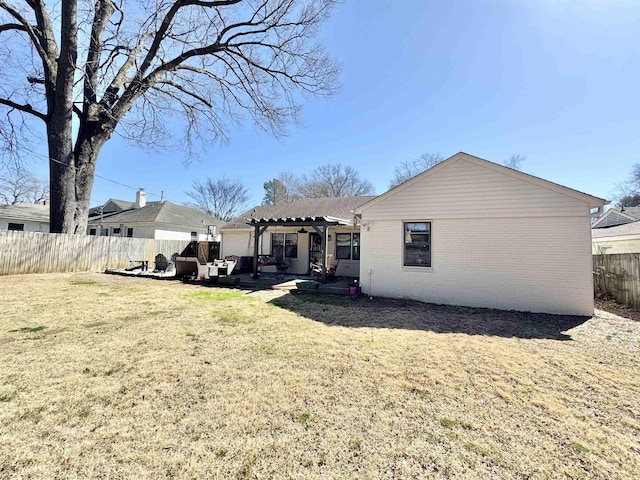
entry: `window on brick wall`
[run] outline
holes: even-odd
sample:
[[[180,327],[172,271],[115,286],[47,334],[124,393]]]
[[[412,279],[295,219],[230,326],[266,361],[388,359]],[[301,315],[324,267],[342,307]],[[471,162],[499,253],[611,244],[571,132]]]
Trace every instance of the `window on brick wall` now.
[[[403,222],[404,228],[404,266],[431,267],[431,222]]]

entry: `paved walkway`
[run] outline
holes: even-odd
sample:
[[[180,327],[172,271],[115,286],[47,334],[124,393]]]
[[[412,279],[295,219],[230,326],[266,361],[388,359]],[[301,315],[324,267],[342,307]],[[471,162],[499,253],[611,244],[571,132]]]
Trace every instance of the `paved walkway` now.
[[[349,286],[354,284],[354,278],[346,277],[337,277],[333,279],[328,279],[327,283],[323,284],[318,281],[316,277],[293,275],[261,274],[260,278],[256,279],[251,278],[251,274],[245,273],[241,274],[234,274],[232,278],[239,278],[239,286],[249,288],[287,290],[300,290],[310,292],[325,294],[350,295]],[[304,288],[298,284],[308,285],[311,288]]]

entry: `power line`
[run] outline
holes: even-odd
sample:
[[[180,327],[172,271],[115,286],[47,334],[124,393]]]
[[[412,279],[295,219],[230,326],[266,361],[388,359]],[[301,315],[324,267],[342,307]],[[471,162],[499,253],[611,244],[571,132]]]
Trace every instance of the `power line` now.
[[[68,164],[58,159],[55,159],[24,147],[22,149],[32,154],[40,157],[46,160],[54,162],[67,167],[75,169],[76,167],[73,165]],[[107,181],[132,190],[137,191],[142,187],[134,187],[110,178],[94,173],[94,177]],[[159,195],[145,190],[147,194],[152,196],[178,204],[181,203],[176,201],[166,198],[163,193]]]

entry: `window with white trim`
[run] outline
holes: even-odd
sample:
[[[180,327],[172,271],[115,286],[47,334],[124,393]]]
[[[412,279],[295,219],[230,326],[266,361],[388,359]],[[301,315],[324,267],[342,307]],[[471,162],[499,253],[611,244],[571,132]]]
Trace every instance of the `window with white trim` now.
[[[280,262],[284,261],[284,258],[297,258],[298,238],[298,233],[273,233],[271,236],[271,256],[275,257]]]
[[[431,267],[431,222],[403,222],[404,230],[404,266],[421,267]]]
[[[337,259],[354,260],[360,260],[360,233],[336,233],[336,245],[335,247]]]

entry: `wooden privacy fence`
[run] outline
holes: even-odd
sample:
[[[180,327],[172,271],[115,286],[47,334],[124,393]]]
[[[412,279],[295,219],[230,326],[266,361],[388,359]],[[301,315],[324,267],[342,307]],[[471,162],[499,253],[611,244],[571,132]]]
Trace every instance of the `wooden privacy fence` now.
[[[593,256],[594,268],[594,288],[596,294],[608,294],[613,296],[619,301],[630,307],[636,308],[640,308],[640,253],[625,253],[623,254],[599,254]]]
[[[155,255],[161,253],[169,259],[175,252],[180,253],[189,241],[185,241],[79,235],[10,231],[0,231],[0,275],[32,273],[72,272],[81,271],[103,271],[108,268],[121,268],[130,266],[130,260],[147,260],[152,267]]]

